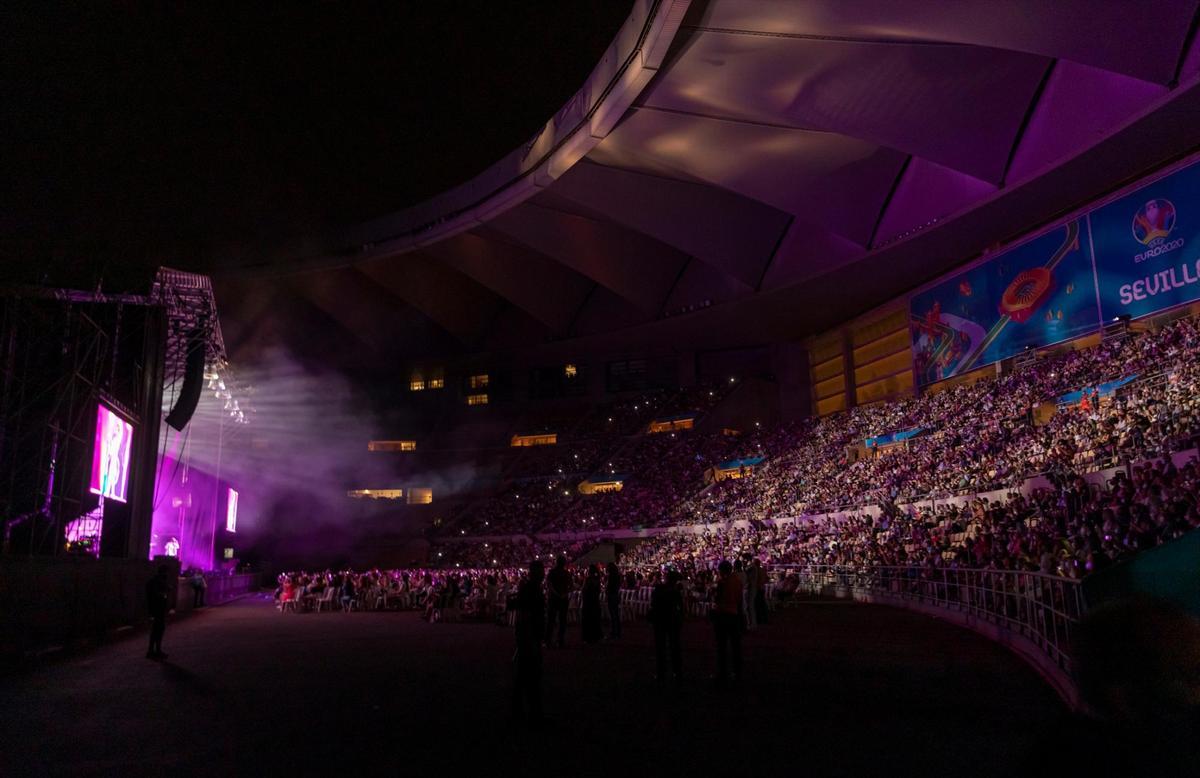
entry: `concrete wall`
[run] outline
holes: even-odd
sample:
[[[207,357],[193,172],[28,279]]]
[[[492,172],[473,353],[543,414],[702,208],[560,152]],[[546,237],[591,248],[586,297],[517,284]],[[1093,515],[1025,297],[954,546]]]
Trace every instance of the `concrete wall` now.
[[[1200,617],[1200,530],[1195,530],[1171,542],[1142,552],[1134,557],[1111,568],[1097,573],[1085,579],[1084,590],[1089,607],[1095,607],[1107,601],[1138,594],[1147,594],[1169,600],[1195,615]]]

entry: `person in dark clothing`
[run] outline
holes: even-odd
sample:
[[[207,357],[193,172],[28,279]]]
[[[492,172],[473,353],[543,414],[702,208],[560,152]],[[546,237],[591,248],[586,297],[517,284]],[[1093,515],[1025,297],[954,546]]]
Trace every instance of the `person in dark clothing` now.
[[[671,667],[674,680],[678,683],[682,678],[682,654],[680,638],[684,615],[684,601],[679,586],[681,575],[673,570],[668,573],[666,580],[655,584],[651,596],[649,617],[654,629],[657,673],[656,679],[660,684],[666,680],[668,652],[670,657]]]
[[[758,625],[768,624],[768,605],[766,597],[767,572],[763,568],[759,560],[753,558],[747,571],[747,584],[749,588],[747,600],[747,605],[752,615],[751,622]]]
[[[513,697],[513,714],[519,718],[526,707],[530,722],[539,722],[542,714],[540,685],[542,670],[542,657],[541,652],[542,626],[545,622],[545,603],[542,591],[544,568],[540,561],[535,561],[530,564],[529,574],[519,587],[514,606],[516,617],[515,621],[516,649],[514,657],[515,667],[515,679]]]
[[[726,560],[721,562],[718,568],[718,580],[711,613],[718,652],[717,672],[715,679],[718,684],[723,684],[729,679],[730,659],[732,659],[732,675],[735,681],[740,677],[742,669],[741,640],[743,626],[741,609],[742,605],[743,591],[741,579],[735,574],[730,563]]]
[[[205,606],[206,582],[203,572],[197,568],[192,571],[189,582],[193,592],[193,608],[197,609]]]
[[[168,565],[160,565],[156,574],[146,585],[147,608],[151,621],[151,628],[149,638],[149,647],[146,657],[153,659],[167,659],[167,654],[162,651],[162,642],[165,632],[166,622],[170,601],[170,578]]]
[[[603,636],[601,620],[601,608],[600,604],[601,584],[599,569],[595,565],[589,566],[582,592],[581,614],[580,618],[582,638],[586,643],[595,643],[601,640]]]
[[[616,562],[610,562],[607,567],[606,588],[606,597],[607,607],[610,619],[610,639],[616,639],[621,637],[621,593],[622,577]]]
[[[566,567],[566,557],[558,557],[555,566],[546,579],[547,589],[548,611],[545,630],[545,643],[550,644],[556,619],[558,623],[558,646],[562,648],[565,644],[565,637],[569,599],[572,583],[570,574]]]

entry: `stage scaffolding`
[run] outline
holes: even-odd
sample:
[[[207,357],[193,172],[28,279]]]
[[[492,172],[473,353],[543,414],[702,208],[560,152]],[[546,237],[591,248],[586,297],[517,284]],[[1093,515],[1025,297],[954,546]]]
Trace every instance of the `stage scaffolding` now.
[[[42,556],[96,552],[106,556],[145,558],[149,541],[155,482],[165,435],[160,437],[162,414],[172,406],[185,376],[188,349],[197,344],[205,349],[205,379],[223,385],[229,398],[239,389],[229,367],[210,282],[207,277],[161,267],[147,296],[37,287],[0,288],[0,516],[4,554]],[[67,547],[64,531],[70,522],[98,511],[99,498],[88,491],[97,406],[102,401],[135,425],[127,504],[106,500],[100,548]],[[241,398],[232,422],[247,422],[246,399]]]
[[[222,454],[225,447],[237,442],[253,413],[250,401],[250,388],[239,379],[229,364],[210,279],[206,276],[160,267],[151,295],[168,313],[169,330],[166,351],[162,401],[164,413],[178,401],[185,377],[190,348],[200,342],[205,349],[204,386],[195,414],[183,431],[177,431],[163,424],[157,448],[156,475],[153,502],[155,511],[163,514],[171,511],[170,494],[189,468],[196,467],[210,476],[216,489],[222,476]],[[147,547],[161,549],[164,539],[147,536]],[[214,539],[207,550],[210,560],[215,554]],[[211,503],[214,507],[219,503],[219,495],[213,493]],[[154,531],[158,532],[159,521],[156,517]],[[208,517],[215,526],[216,516]],[[213,528],[210,534],[215,540],[216,532]]]

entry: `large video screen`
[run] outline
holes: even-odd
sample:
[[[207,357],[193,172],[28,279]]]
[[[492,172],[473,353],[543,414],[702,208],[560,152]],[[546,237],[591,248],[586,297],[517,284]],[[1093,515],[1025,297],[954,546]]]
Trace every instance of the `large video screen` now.
[[[89,492],[124,503],[127,499],[128,476],[133,434],[133,427],[104,405],[98,405]]]
[[[230,533],[235,533],[237,524],[238,497],[238,493],[234,488],[229,488],[228,492],[226,520],[226,531]]]

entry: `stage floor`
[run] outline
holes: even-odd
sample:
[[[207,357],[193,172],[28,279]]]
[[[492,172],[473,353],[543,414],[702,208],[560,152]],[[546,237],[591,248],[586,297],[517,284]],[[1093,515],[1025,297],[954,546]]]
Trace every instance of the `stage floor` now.
[[[101,647],[82,656],[0,681],[0,770],[1,774],[313,774],[374,768],[382,775],[458,775],[483,769],[495,774],[613,775],[742,773],[750,776],[775,767],[810,774],[1015,774],[1035,738],[1064,713],[1056,697],[1023,662],[981,637],[931,618],[881,606],[814,602],[787,611],[745,637],[746,677],[739,685],[716,691],[708,681],[715,655],[707,622],[692,621],[684,629],[686,681],[680,689],[653,684],[652,634],[645,624],[627,626],[624,639],[585,647],[572,627],[567,649],[546,651],[544,693],[548,721],[539,732],[509,722],[512,631],[486,624],[425,624],[414,613],[278,614],[266,599],[255,597],[205,611],[169,627],[164,645],[171,657],[162,664],[145,659],[143,636]]]

